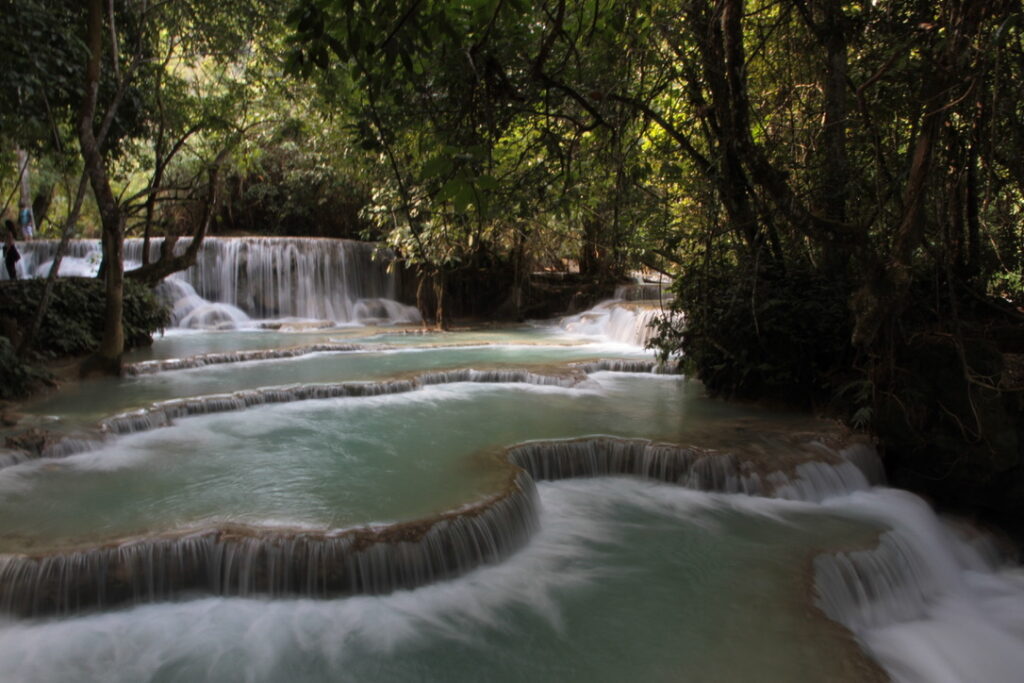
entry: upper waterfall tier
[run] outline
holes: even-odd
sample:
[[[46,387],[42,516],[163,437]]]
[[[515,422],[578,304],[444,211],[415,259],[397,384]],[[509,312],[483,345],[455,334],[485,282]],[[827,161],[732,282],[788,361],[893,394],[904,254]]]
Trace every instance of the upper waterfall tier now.
[[[170,277],[162,290],[171,305],[174,325],[185,327],[234,326],[250,318],[324,320],[341,323],[417,322],[420,316],[414,308],[395,302],[398,289],[397,274],[389,269],[392,254],[374,244],[348,240],[276,237],[206,238],[193,267]],[[95,273],[99,262],[99,243],[93,240],[75,240],[61,269],[62,275],[87,275]],[[56,242],[38,241],[25,243],[23,270],[28,275],[45,275],[56,251]],[[143,240],[131,239],[125,242],[126,267],[130,268],[142,262]],[[151,241],[151,259],[158,258],[161,240]],[[186,248],[190,240],[182,239],[175,248],[178,254]]]

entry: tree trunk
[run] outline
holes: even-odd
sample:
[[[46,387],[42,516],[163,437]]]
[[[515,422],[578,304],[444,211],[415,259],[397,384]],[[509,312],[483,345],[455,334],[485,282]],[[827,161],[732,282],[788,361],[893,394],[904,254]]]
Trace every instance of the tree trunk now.
[[[847,150],[848,101],[847,88],[848,73],[846,23],[841,0],[821,0],[822,17],[819,34],[826,51],[823,85],[824,97],[823,146],[824,151],[821,196],[823,202],[822,213],[831,223],[842,224],[847,221],[849,166]],[[845,283],[851,253],[849,245],[838,239],[826,239],[824,243],[824,260],[828,276]]]
[[[434,275],[435,307],[435,325],[438,330],[448,330],[448,325],[444,309],[445,289],[445,275],[443,267],[438,267]]]
[[[32,202],[31,185],[29,165],[30,161],[28,152],[22,149],[17,149],[18,165],[21,170],[19,179],[20,195],[19,201],[18,224],[19,229],[22,233],[23,239],[28,239],[34,236],[25,230],[26,224],[21,223],[22,210],[27,207],[31,213]],[[30,212],[30,221],[33,223]]]
[[[913,145],[903,193],[903,210],[889,253],[873,265],[878,272],[853,297],[852,306],[856,315],[852,343],[863,350],[875,345],[884,326],[897,319],[905,309],[911,284],[914,253],[924,241],[926,217],[924,212],[933,157],[950,111],[950,98],[958,85],[969,82],[976,76],[963,68],[962,54],[976,35],[982,14],[991,8],[984,3],[965,3],[949,17],[948,37],[933,58],[936,65],[922,86],[920,95],[921,119]]]
[[[110,185],[103,158],[95,133],[94,127],[102,54],[102,0],[88,0],[87,45],[89,53],[84,83],[85,90],[78,123],[79,140],[86,172],[96,200],[101,218],[105,289],[106,296],[103,333],[99,347],[93,357],[83,365],[83,372],[119,373],[124,346],[123,315],[123,232],[124,218]]]

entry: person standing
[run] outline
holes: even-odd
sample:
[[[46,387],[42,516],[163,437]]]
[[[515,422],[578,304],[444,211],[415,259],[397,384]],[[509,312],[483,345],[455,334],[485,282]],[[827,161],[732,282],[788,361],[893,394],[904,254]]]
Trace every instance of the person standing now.
[[[6,230],[5,243],[3,249],[4,262],[7,273],[11,280],[17,280],[16,262],[22,258],[15,244],[16,229],[12,220],[8,219],[5,222]]]
[[[23,201],[20,204],[19,221],[21,229],[21,233],[23,239],[30,240],[34,238],[34,219],[32,209],[28,204]]]

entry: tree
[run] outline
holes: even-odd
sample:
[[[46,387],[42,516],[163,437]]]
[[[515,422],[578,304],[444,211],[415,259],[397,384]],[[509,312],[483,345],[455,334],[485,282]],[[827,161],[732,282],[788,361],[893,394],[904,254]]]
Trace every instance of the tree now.
[[[192,264],[213,218],[218,196],[218,173],[232,147],[238,143],[246,129],[244,103],[251,90],[243,86],[246,63],[238,56],[246,52],[254,35],[266,29],[271,14],[260,0],[223,3],[214,11],[190,0],[161,3],[125,3],[117,8],[97,0],[89,3],[85,37],[88,50],[84,92],[78,119],[79,140],[85,166],[101,218],[103,253],[101,275],[106,281],[108,305],[105,332],[97,353],[85,369],[118,372],[123,347],[122,314],[125,232],[133,227],[132,217],[141,206],[143,235],[148,247],[158,202],[163,199],[200,201],[204,207],[193,229],[191,243],[182,254],[173,253],[176,236],[166,238],[159,262],[149,263],[148,249],[142,266],[128,276],[150,284]],[[115,196],[109,169],[111,148],[102,146],[96,128],[100,87],[105,59],[118,87],[106,110],[106,127],[126,101],[128,90],[148,86],[151,99],[140,105],[153,136],[152,174],[145,189],[123,200]],[[198,135],[213,153],[187,186],[167,186],[173,164]]]

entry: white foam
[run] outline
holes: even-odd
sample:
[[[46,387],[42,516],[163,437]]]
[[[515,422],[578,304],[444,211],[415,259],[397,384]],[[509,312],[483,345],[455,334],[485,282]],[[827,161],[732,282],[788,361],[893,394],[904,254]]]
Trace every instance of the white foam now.
[[[634,305],[625,305],[619,300],[608,300],[600,303],[594,307],[579,314],[562,318],[558,324],[563,331],[569,334],[586,338],[594,338],[616,343],[629,347],[646,347],[653,339],[656,332],[656,324],[667,316],[674,316],[670,312],[654,307],[641,307]]]
[[[120,612],[57,620],[0,622],[0,658],[8,681],[148,681],[167,669],[188,668],[199,673],[198,680],[273,680],[283,661],[296,652],[323,662],[337,676],[343,676],[347,660],[356,656],[390,656],[407,649],[415,650],[421,641],[442,639],[457,642],[473,642],[480,628],[501,629],[508,608],[526,608],[557,630],[561,629],[560,595],[602,579],[600,553],[594,546],[619,534],[614,524],[596,512],[616,501],[575,483],[544,486],[541,496],[545,512],[543,525],[524,550],[499,565],[487,566],[455,580],[380,597],[356,597],[332,601],[290,600],[207,599],[140,607]]]
[[[856,552],[834,558],[819,557],[819,587],[827,613],[850,627],[867,648],[897,681],[1014,683],[1020,681],[1024,667],[1024,580],[1019,566],[994,566],[978,549],[952,532],[923,500],[909,493],[892,489],[878,488],[827,501],[826,507],[891,527],[879,549]],[[827,578],[836,567],[844,567],[843,588]]]

